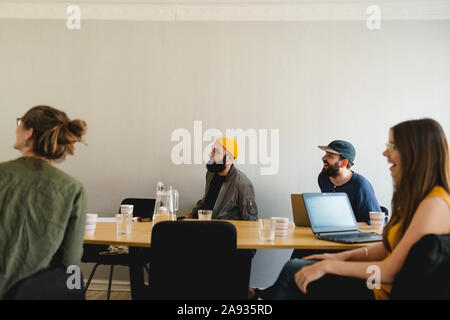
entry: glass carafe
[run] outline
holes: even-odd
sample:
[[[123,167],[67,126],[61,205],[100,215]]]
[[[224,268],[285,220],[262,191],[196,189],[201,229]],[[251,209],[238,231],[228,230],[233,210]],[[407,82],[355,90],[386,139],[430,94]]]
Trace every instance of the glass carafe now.
[[[177,190],[176,190],[171,186],[163,186],[162,183],[158,183],[156,195],[156,199],[153,217],[153,225],[161,221],[176,221],[176,213],[178,210],[179,195]]]

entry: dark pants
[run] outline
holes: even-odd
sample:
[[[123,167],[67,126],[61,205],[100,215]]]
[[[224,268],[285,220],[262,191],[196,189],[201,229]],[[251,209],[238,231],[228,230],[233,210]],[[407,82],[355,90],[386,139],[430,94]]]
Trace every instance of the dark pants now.
[[[292,253],[290,259],[297,258],[302,258],[307,256],[320,254],[329,253],[336,253],[341,252],[346,250],[315,250],[307,249],[309,250],[304,250],[294,249]]]
[[[299,258],[301,258],[312,255],[328,253],[336,253],[344,250],[301,250],[295,249],[292,253],[290,259]],[[274,285],[271,286],[264,289],[255,289],[255,293],[257,298],[261,298],[264,300],[268,300],[273,299],[273,295]]]
[[[318,261],[308,261],[296,258],[287,262],[283,268],[278,278],[272,287],[272,294],[271,298],[275,300],[289,300],[312,299],[337,299],[368,300],[374,299],[372,291],[367,288],[365,281],[359,279],[348,277],[344,277],[327,274],[322,278],[310,283],[307,288],[307,293],[303,294],[297,286],[295,282],[294,275],[303,267],[313,264]]]

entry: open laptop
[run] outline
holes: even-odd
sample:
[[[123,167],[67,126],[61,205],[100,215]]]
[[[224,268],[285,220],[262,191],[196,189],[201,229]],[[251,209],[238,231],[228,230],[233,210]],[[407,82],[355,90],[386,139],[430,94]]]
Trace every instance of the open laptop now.
[[[296,226],[306,227],[310,227],[310,224],[307,212],[305,206],[302,194],[291,194],[291,200],[293,215],[293,219]]]
[[[327,240],[336,242],[347,243],[359,243],[381,241],[383,237],[379,234],[359,231],[350,202],[346,193],[304,193],[302,195],[313,233],[319,239]]]

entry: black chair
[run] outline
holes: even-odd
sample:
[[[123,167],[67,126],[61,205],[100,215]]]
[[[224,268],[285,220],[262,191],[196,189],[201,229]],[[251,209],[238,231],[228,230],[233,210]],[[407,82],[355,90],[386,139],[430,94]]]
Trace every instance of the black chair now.
[[[125,198],[121,203],[121,205],[126,205],[126,204],[134,206],[133,211],[133,216],[136,217],[145,218],[147,219],[152,218],[156,199],[138,198]]]
[[[429,234],[420,239],[411,249],[406,259],[402,269],[395,278],[390,296],[391,299],[406,299],[411,300],[418,299],[422,300],[429,299],[437,300],[438,299],[450,300],[450,235],[437,235]]]
[[[247,250],[236,250],[236,229],[231,223],[223,221],[165,221],[157,224],[153,227],[151,244],[152,250],[152,261],[150,268],[148,298],[153,299],[193,299],[210,300],[247,299],[252,254]]]
[[[79,274],[80,276],[79,283],[80,287],[71,289],[67,284],[68,280],[72,285],[73,283],[69,277],[76,276],[66,272],[66,268],[62,267],[51,267],[53,268],[44,269],[33,275],[16,283],[4,296],[4,300],[85,300],[85,293],[83,287],[83,279],[81,270]]]
[[[83,263],[96,263],[90,275],[86,285],[85,291],[87,291],[94,275],[99,265],[109,265],[110,269],[108,286],[107,297],[109,301],[110,297],[114,266],[118,265],[129,266],[132,261],[129,254],[124,253],[118,254],[107,254],[109,246],[85,244],[82,260]],[[135,198],[126,198],[121,203],[121,205],[128,204],[133,205],[133,217],[150,218],[152,217],[155,204],[155,199]],[[144,266],[148,272],[149,270],[145,263]],[[149,260],[143,257],[144,260]]]
[[[387,216],[389,216],[389,211],[386,207],[382,206],[380,206],[382,212]],[[385,221],[387,224],[388,220],[388,217],[386,217]]]

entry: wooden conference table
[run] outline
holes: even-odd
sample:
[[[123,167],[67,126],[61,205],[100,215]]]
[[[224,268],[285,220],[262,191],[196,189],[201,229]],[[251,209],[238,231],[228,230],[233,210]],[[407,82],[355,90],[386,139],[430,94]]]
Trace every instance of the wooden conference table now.
[[[315,237],[310,228],[304,227],[296,227],[293,233],[285,238],[277,238],[272,242],[264,242],[259,239],[258,221],[244,221],[224,220],[231,223],[236,227],[237,233],[237,249],[292,249],[315,250],[344,250],[373,245],[375,243],[351,244],[344,244],[328,241],[320,240]],[[116,235],[116,224],[111,222],[97,222],[96,230],[94,235],[84,237],[84,244],[121,245],[136,247],[151,247],[151,238],[152,222],[132,222],[132,233],[128,235]],[[368,226],[364,227],[360,226],[360,231],[375,231]],[[187,219],[185,221],[197,221],[199,220]]]
[[[375,243],[351,244],[345,244],[328,241],[320,240],[313,235],[311,228],[303,227],[296,227],[293,233],[285,238],[277,238],[272,242],[264,242],[259,239],[258,221],[240,221],[224,220],[231,223],[236,227],[237,233],[237,249],[289,249],[312,250],[345,250],[372,245]],[[90,236],[84,235],[84,244],[111,245],[124,245],[130,247],[130,254],[131,260],[138,261],[141,254],[140,248],[147,248],[151,247],[151,234],[153,222],[132,222],[132,233],[128,235],[117,235],[116,230],[116,223],[112,222],[97,222],[96,229],[94,235]],[[143,293],[144,287],[143,265],[139,263],[133,263],[129,266],[130,278],[130,286],[132,299],[141,299],[146,297]],[[360,226],[360,230],[369,232],[374,230],[367,226],[364,227]],[[199,220],[187,219],[195,221]]]

